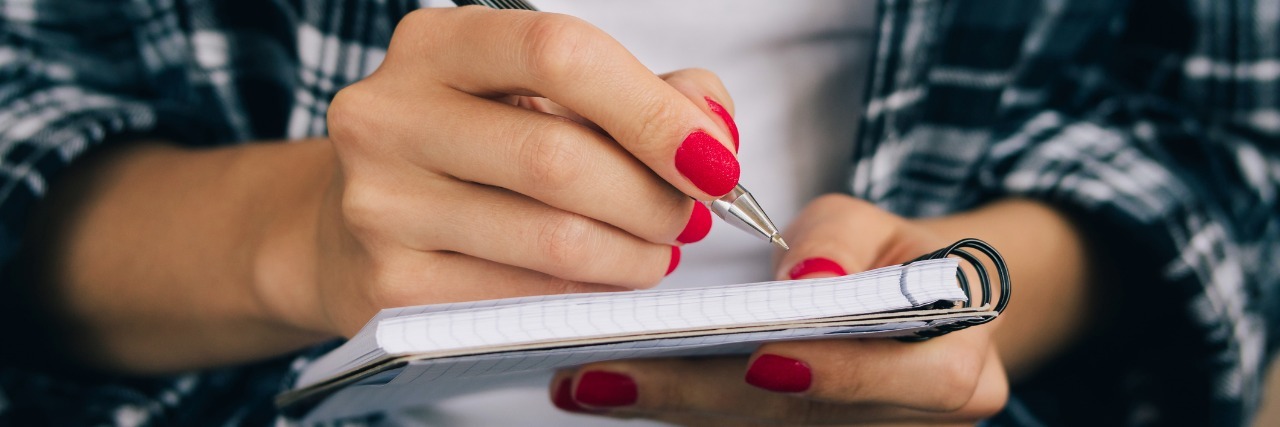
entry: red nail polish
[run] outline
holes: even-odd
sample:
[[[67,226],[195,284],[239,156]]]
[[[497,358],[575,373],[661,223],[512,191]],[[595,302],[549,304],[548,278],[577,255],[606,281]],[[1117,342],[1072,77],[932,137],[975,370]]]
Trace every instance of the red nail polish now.
[[[688,135],[676,151],[675,160],[676,168],[697,187],[708,194],[718,197],[728,193],[737,185],[740,175],[740,166],[733,154],[718,141],[705,132],[698,130]]]
[[[679,264],[681,256],[681,250],[676,246],[671,246],[671,255],[668,268],[665,275],[669,275],[676,269]]]
[[[710,211],[706,206],[699,202],[695,201],[693,210],[686,226],[677,238],[677,241],[688,244],[700,241],[708,235],[712,223]]]
[[[791,393],[802,392],[810,388],[812,380],[812,374],[808,365],[801,361],[771,354],[766,354],[757,358],[748,369],[745,379],[747,383],[760,388],[776,392]]]
[[[830,273],[840,277],[848,273],[838,264],[828,258],[818,257],[812,257],[804,260],[794,266],[789,272],[790,279],[798,279],[816,273]]]
[[[590,371],[583,374],[578,382],[577,389],[573,396],[575,400],[581,404],[598,407],[615,407],[631,405],[638,400],[638,389],[634,380],[629,376],[617,373],[601,371]]]
[[[565,378],[560,381],[552,400],[554,405],[558,408],[569,412],[586,413],[591,413],[592,411],[579,405],[573,398],[572,393],[572,378]]]
[[[732,117],[724,107],[710,97],[705,97],[711,111],[722,119],[726,125],[733,139],[735,152],[739,152],[739,132],[736,123]]]

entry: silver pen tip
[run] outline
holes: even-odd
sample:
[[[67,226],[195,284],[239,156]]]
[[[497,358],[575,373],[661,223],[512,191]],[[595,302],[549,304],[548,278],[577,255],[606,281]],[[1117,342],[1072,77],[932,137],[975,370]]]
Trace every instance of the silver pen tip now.
[[[789,246],[787,244],[782,238],[780,234],[775,234],[770,238],[770,242],[784,250],[784,251],[789,250]]]

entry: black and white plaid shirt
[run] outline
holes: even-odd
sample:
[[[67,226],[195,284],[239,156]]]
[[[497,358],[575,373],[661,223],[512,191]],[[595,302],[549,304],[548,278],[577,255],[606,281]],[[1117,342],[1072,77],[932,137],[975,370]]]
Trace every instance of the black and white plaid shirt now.
[[[850,168],[850,191],[906,216],[943,215],[1006,196],[1048,201],[1079,220],[1102,263],[1123,274],[1108,282],[1107,296],[1122,309],[1083,344],[1014,389],[1015,400],[994,424],[1240,425],[1248,422],[1259,403],[1263,370],[1276,345],[1280,302],[1280,0],[881,0],[879,26],[863,121]],[[9,265],[23,246],[24,227],[52,177],[93,147],[126,139],[161,138],[192,146],[324,135],[326,106],[336,91],[370,73],[380,62],[396,21],[417,5],[415,0],[0,0],[0,261]],[[277,418],[269,400],[309,358],[303,356],[161,379],[94,378],[0,367],[0,424],[269,424]],[[6,279],[8,290],[30,284]]]

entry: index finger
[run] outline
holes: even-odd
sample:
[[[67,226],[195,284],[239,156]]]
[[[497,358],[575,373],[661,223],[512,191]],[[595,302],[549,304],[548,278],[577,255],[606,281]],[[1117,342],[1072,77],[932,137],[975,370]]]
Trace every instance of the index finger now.
[[[566,15],[514,10],[466,8],[416,12],[405,18],[400,27],[409,27],[410,37],[400,37],[401,47],[393,39],[392,54],[421,55],[422,51],[434,54],[425,65],[443,83],[455,89],[482,96],[514,94],[543,96],[559,103],[600,126],[634,156],[669,183],[696,199],[709,200],[726,194],[738,183],[741,168],[729,144],[732,138],[695,103],[655,75],[609,35],[583,21]],[[455,14],[443,20],[444,14]]]
[[[990,396],[977,396],[982,374],[994,356],[988,332],[978,327],[952,333],[920,343],[909,343],[884,339],[852,339],[776,342],[762,345],[751,360],[745,378],[748,383],[766,390],[795,394],[818,400],[840,403],[886,404],[930,412],[950,412],[958,410],[977,397],[987,400]],[[1003,370],[998,375],[1003,382]]]

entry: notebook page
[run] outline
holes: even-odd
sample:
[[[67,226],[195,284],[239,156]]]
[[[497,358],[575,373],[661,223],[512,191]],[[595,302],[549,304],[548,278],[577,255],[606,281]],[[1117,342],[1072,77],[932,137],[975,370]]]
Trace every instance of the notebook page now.
[[[392,318],[405,317],[421,314],[446,311],[456,311],[470,309],[482,309],[494,307],[545,301],[562,300],[598,297],[599,293],[579,293],[573,294],[538,295],[534,296],[475,301],[402,307],[383,309],[372,318],[361,331],[373,328],[379,321]],[[802,282],[795,280],[785,280],[779,281],[715,286],[722,289],[733,289],[757,286],[768,284]],[[900,266],[894,265],[870,270],[852,275],[856,277],[884,274],[890,271],[896,272]],[[688,287],[679,289],[663,289],[647,290],[638,292],[658,295],[665,294],[678,294],[688,292]],[[810,280],[832,280],[830,279],[806,279]],[[841,278],[831,278],[837,280]]]
[[[303,422],[309,423],[354,416],[428,402],[433,399],[491,389],[519,380],[521,373],[538,372],[599,361],[635,358],[749,354],[760,342],[793,339],[809,339],[821,337],[853,337],[864,338],[905,335],[919,330],[968,319],[959,318],[930,321],[903,321],[886,324],[825,327],[624,342],[591,346],[511,352],[415,361],[391,374],[382,374],[338,391],[309,413]]]
[[[777,322],[906,309],[918,306],[927,297],[905,295],[903,291],[919,290],[946,300],[960,300],[966,297],[954,283],[954,272],[959,261],[952,259],[931,260],[844,277],[730,288],[713,287],[689,289],[676,293],[641,292],[434,313],[381,321],[377,331],[377,342],[390,354],[435,351],[443,352],[529,342],[543,342],[588,337],[611,336]]]
[[[299,379],[300,386],[307,386],[384,358],[387,353],[379,350],[399,336],[399,348],[446,348],[430,339],[431,335],[471,338],[471,346],[500,344],[512,339],[527,341],[552,340],[588,334],[592,336],[629,331],[671,330],[698,325],[740,322],[755,323],[800,318],[855,314],[868,310],[881,311],[915,306],[927,293],[930,299],[960,300],[965,296],[954,284],[954,268],[959,263],[954,259],[916,261],[907,270],[913,274],[903,275],[903,266],[891,266],[843,277],[757,283],[687,289],[653,290],[622,293],[552,295],[384,309],[350,341],[320,358],[303,372]],[[387,332],[389,325],[443,312],[457,317],[443,330],[422,331],[401,323],[397,332]],[[562,310],[572,305],[587,304],[598,303],[584,318],[539,317],[533,305],[540,304]],[[628,299],[630,318],[617,319],[620,308],[609,306],[608,300]],[[827,302],[845,302],[828,306],[822,313],[807,310]],[[679,319],[679,312],[691,312],[700,322]],[[892,293],[873,292],[867,284],[879,282],[878,290],[893,289]],[[499,326],[510,329],[514,323],[523,329],[507,335]],[[822,295],[809,291],[811,286],[826,286]],[[755,289],[754,297],[738,297],[734,295]],[[850,305],[864,305],[853,313],[844,311]],[[543,322],[537,327],[524,323],[530,318]],[[772,307],[767,301],[786,302],[780,307]],[[903,290],[923,295],[903,297]],[[939,289],[945,294],[942,299],[931,293]],[[770,316],[759,316],[757,310],[771,311]],[[939,268],[938,275],[921,273]],[[433,320],[431,326],[442,326]]]

